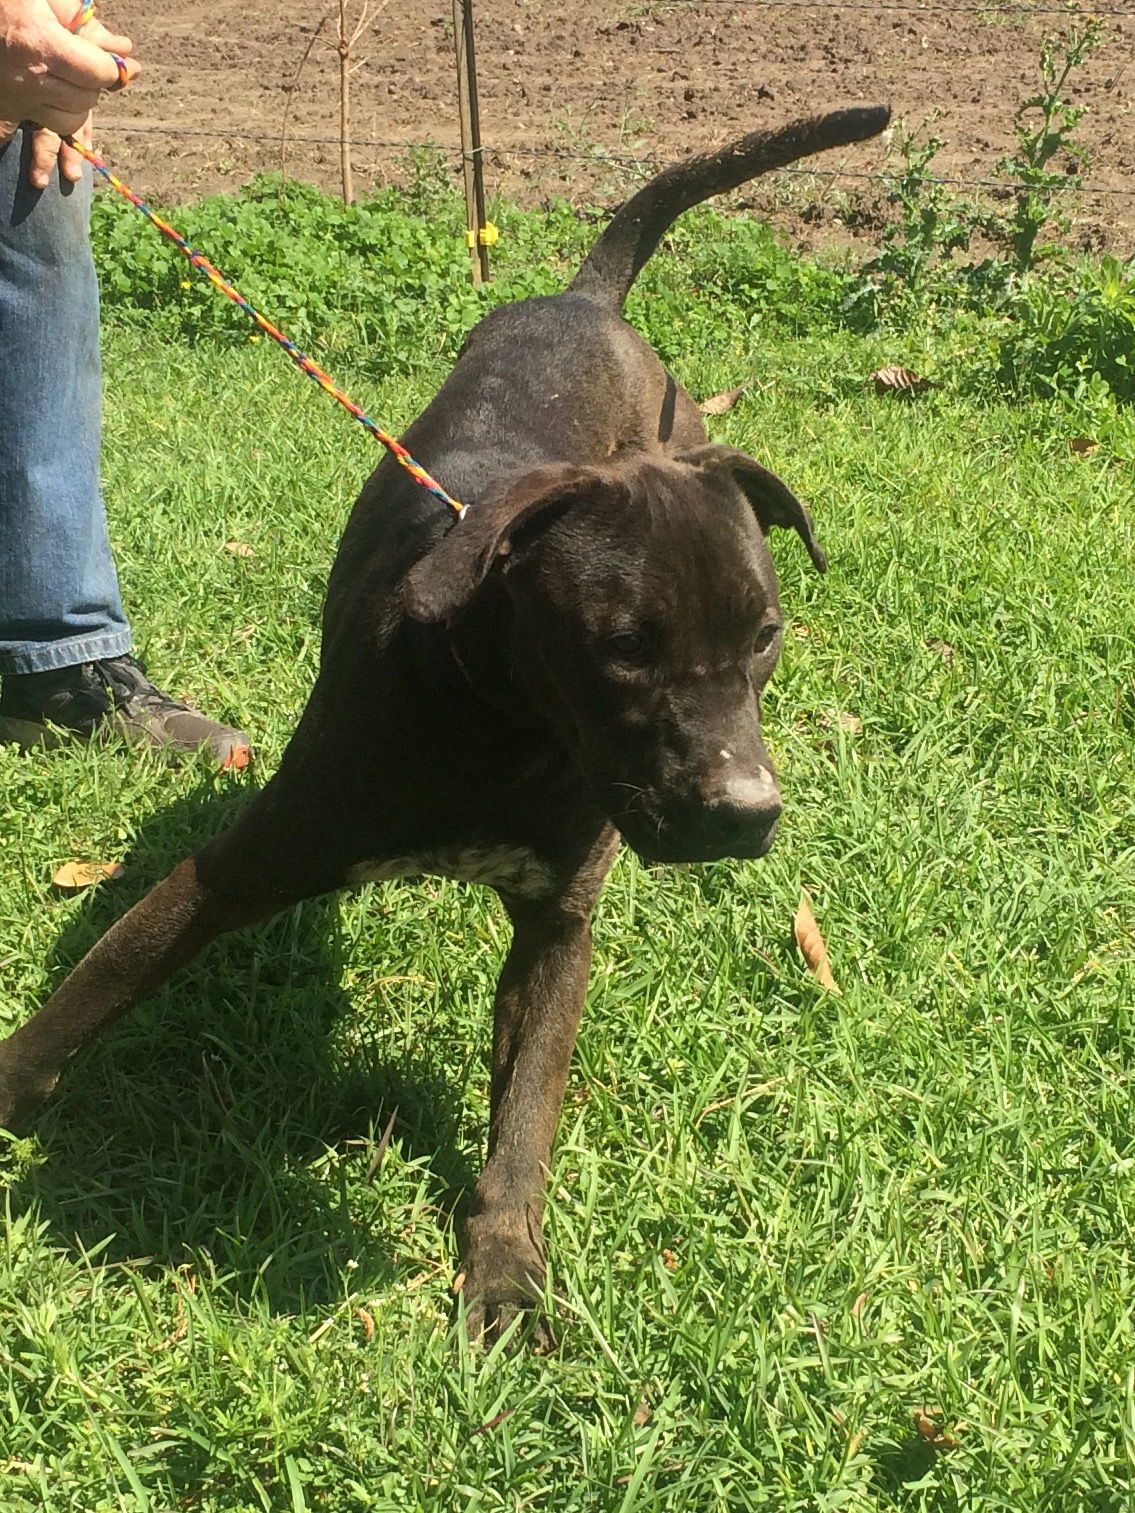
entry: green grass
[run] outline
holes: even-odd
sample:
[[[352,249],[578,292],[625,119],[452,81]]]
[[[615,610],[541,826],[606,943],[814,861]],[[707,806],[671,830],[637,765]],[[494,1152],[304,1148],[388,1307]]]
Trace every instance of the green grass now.
[[[485,1136],[490,995],[506,934],[494,896],[443,882],[365,890],[222,942],[75,1064],[30,1135],[4,1145],[8,1216],[0,1248],[0,1506],[7,1510],[651,1510],[903,1510],[1121,1513],[1135,1505],[1135,1386],[1131,1362],[1135,935],[1134,538],[1129,465],[1070,454],[1061,411],[935,392],[909,404],[876,398],[861,376],[912,351],[889,337],[724,331],[678,365],[698,393],[756,379],[714,435],[755,451],[812,501],[832,571],[817,579],[793,537],[774,542],[791,632],[765,711],[788,805],[777,847],[764,863],[651,870],[622,855],[597,913],[595,970],[553,1173],[549,1233],[563,1344],[554,1358],[470,1351],[452,1325],[453,1211],[475,1178]],[[371,441],[264,344],[187,350],[138,329],[107,333],[107,494],[126,594],[141,646],[160,681],[250,728],[270,772],[312,681],[323,579],[352,495],[376,458]],[[0,1024],[19,1023],[114,916],[231,815],[244,786],[119,749],[0,756]],[[404,425],[444,370],[440,359],[404,378],[341,346],[335,373],[386,425]],[[790,925],[802,883],[810,889],[844,996],[821,993],[794,952]],[[127,880],[74,900],[52,896],[51,871],[70,856],[127,859]],[[930,1408],[957,1448],[937,1451],[914,1430],[915,1409]],[[378,1137],[396,1109],[393,1140],[373,1181],[366,1180]],[[690,298],[690,330],[712,329],[713,297]]]

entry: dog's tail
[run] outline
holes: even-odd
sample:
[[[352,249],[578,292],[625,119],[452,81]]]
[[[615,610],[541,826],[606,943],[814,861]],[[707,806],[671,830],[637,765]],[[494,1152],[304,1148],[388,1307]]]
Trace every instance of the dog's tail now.
[[[827,148],[846,145],[878,134],[887,124],[891,113],[886,105],[846,109],[792,123],[777,130],[752,133],[713,153],[690,157],[666,168],[622,206],[600,236],[569,288],[592,298],[618,313],[632,285],[670,225],[686,210],[715,195],[737,187],[755,177]]]

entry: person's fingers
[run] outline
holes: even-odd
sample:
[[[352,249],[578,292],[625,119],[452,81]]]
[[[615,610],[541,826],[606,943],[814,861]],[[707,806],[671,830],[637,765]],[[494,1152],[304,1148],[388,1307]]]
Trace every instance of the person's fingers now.
[[[58,157],[58,163],[60,178],[71,183],[79,183],[83,177],[84,160],[74,147],[65,142],[61,142]],[[90,116],[74,136],[85,145],[90,145]]]
[[[79,183],[82,178],[84,161],[80,155],[73,147],[66,143],[61,143],[59,155],[59,170],[61,178],[71,183]]]
[[[50,76],[80,89],[100,91],[120,88],[139,73],[139,64],[123,56],[121,67],[112,54],[79,35],[73,36],[61,28],[51,36],[52,48],[44,58]]]
[[[45,189],[49,183],[53,167],[59,158],[62,145],[60,136],[52,130],[41,127],[33,132],[29,169],[29,180],[36,189]]]
[[[92,43],[107,53],[116,53],[124,57],[130,56],[132,49],[132,42],[129,37],[111,32],[99,19],[95,18],[83,26],[77,34],[83,39]]]
[[[83,89],[47,73],[34,73],[23,78],[19,101],[19,113],[22,118],[49,129],[61,136],[73,134],[82,127],[97,96],[96,92]]]

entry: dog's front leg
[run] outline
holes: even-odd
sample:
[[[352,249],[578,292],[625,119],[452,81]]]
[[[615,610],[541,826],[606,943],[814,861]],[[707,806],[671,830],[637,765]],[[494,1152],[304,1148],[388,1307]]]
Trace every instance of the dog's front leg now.
[[[586,993],[591,954],[590,911],[615,848],[607,837],[567,895],[543,903],[504,898],[515,932],[498,986],[495,1004],[491,1114],[487,1162],[478,1183],[466,1229],[462,1285],[470,1337],[498,1335],[521,1311],[540,1304],[544,1277],[542,1218],[553,1142]],[[535,1346],[546,1349],[553,1342],[549,1328],[542,1320]]]

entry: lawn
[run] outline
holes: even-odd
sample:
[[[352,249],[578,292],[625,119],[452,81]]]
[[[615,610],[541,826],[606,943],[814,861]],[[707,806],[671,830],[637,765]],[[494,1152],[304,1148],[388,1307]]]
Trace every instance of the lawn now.
[[[455,1223],[485,1145],[490,994],[507,936],[494,895],[442,881],[364,889],[221,942],[75,1064],[30,1132],[0,1144],[7,1210],[0,1241],[0,1505],[6,1511],[219,1510],[734,1510],[1121,1513],[1135,1505],[1132,1063],[1135,1053],[1134,529],[1130,463],[1073,452],[1060,408],[957,391],[949,383],[912,401],[876,396],[864,375],[912,353],[893,337],[824,329],[714,330],[712,296],[689,296],[696,348],[672,360],[699,395],[750,379],[748,394],[711,429],[777,468],[812,504],[832,570],[817,578],[794,537],[773,542],[790,630],[764,714],[787,800],[778,843],[767,861],[658,870],[621,855],[597,911],[593,982],[561,1128],[548,1223],[562,1345],[554,1357],[471,1349],[454,1322]],[[0,1026],[19,1023],[113,918],[226,819],[276,762],[314,675],[322,585],[351,498],[375,460],[374,443],[262,342],[182,344],[143,323],[107,329],[107,496],[124,585],[142,651],[161,682],[254,732],[259,776],[221,781],[192,763],[174,769],[123,747],[0,756]],[[404,374],[341,342],[335,373],[385,425],[404,426],[445,369],[441,349]],[[822,992],[795,953],[791,923],[802,885],[809,889],[843,995]],[[71,899],[53,894],[51,872],[70,857],[125,861],[123,881]]]

